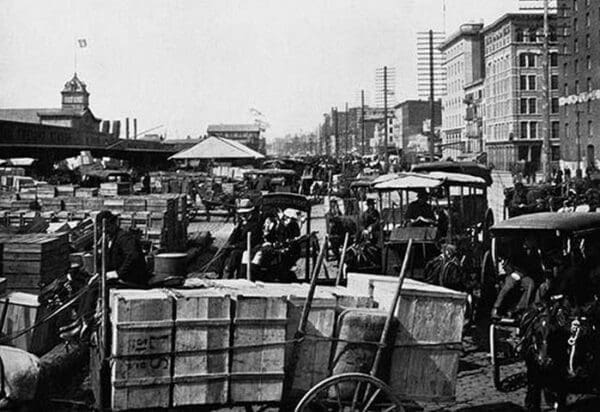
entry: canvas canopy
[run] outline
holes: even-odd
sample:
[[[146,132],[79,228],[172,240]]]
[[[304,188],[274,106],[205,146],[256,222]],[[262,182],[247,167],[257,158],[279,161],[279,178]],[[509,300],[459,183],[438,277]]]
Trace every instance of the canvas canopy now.
[[[261,159],[265,157],[262,154],[249,148],[241,143],[228,139],[212,136],[198,143],[192,147],[184,150],[170,157],[170,159],[181,160],[218,159]]]

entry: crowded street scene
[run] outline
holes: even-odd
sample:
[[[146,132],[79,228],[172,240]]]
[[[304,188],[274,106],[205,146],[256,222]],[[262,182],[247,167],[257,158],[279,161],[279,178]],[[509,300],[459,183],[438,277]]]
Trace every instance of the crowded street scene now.
[[[141,0],[71,1],[2,0],[0,19],[0,265],[0,411],[195,411],[371,412],[599,411],[600,405],[600,157],[594,156],[600,117],[600,0],[305,0]]]

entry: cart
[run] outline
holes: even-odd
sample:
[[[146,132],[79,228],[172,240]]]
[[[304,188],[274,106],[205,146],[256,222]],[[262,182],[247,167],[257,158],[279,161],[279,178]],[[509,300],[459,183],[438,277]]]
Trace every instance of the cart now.
[[[525,238],[534,240],[539,246],[540,255],[544,256],[557,251],[564,251],[571,259],[577,259],[575,245],[583,239],[600,234],[600,214],[579,212],[569,213],[561,213],[544,212],[515,217],[499,223],[491,228],[492,242],[492,248],[485,254],[482,269],[483,297],[484,302],[495,302],[496,293],[502,281],[500,259],[510,258],[511,254],[515,251],[514,247],[522,244]],[[510,377],[505,376],[503,367],[522,360],[518,350],[519,319],[507,316],[492,320],[489,329],[490,355],[493,371],[493,384],[499,390],[510,390]],[[489,313],[491,305],[486,307]]]

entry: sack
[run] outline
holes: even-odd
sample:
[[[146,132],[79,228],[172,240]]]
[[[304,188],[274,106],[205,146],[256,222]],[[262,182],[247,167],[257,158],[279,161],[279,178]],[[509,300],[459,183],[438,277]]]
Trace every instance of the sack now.
[[[40,372],[40,359],[36,356],[30,353],[20,349],[8,346],[0,346],[0,357],[1,361],[0,376],[0,392],[3,396],[0,400],[0,409],[6,408],[12,404],[32,400],[36,395]]]

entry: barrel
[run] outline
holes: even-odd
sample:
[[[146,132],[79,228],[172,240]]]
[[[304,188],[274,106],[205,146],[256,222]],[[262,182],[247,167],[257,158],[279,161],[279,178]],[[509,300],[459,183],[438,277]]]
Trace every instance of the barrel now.
[[[163,253],[155,255],[154,259],[154,274],[167,277],[174,276],[181,276],[185,277],[187,273],[187,254],[183,253]]]

